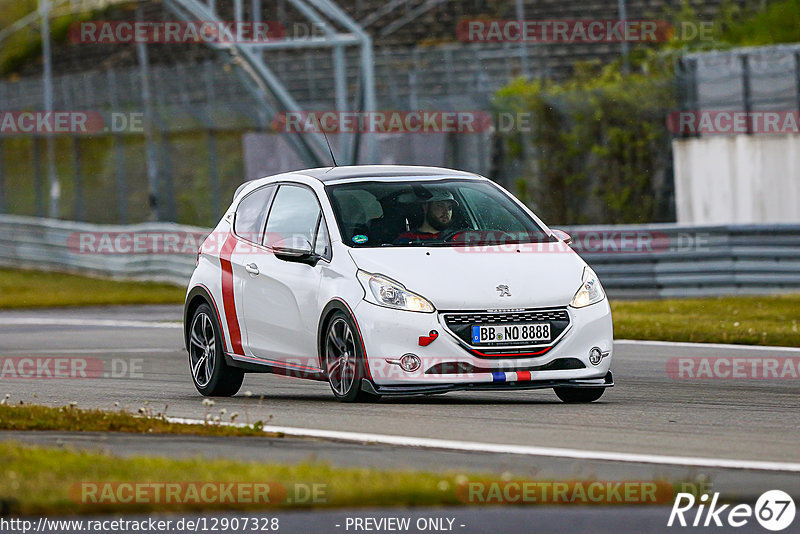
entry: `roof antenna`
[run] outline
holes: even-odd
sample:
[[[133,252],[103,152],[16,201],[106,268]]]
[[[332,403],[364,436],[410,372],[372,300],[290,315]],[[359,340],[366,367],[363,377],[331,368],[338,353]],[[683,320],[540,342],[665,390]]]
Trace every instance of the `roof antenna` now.
[[[325,131],[324,128],[321,128],[326,141],[326,143],[329,149],[330,155],[332,159],[334,167],[338,167],[335,157]]]

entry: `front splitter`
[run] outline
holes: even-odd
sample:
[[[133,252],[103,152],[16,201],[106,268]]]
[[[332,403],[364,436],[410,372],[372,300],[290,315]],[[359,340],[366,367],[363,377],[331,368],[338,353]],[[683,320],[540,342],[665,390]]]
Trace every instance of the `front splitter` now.
[[[614,386],[612,374],[610,370],[604,378],[584,379],[498,382],[462,383],[449,384],[421,385],[378,386],[363,378],[361,387],[364,392],[384,396],[405,396],[438,394],[456,391],[509,391],[543,389],[549,389],[557,387],[582,388],[590,387],[594,388],[601,387],[606,388]]]

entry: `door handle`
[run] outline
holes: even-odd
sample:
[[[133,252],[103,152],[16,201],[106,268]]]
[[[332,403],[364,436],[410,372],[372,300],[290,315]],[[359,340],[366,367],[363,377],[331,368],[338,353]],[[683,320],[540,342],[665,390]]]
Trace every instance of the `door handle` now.
[[[260,271],[258,267],[255,263],[250,263],[252,264],[247,264],[245,267],[246,271],[252,275],[258,275]]]

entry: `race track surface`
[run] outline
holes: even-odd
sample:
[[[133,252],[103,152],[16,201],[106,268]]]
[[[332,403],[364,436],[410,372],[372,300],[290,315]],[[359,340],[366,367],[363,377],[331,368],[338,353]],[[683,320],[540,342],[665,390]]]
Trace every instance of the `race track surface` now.
[[[384,399],[376,404],[341,404],[334,400],[327,384],[260,374],[248,375],[238,397],[218,400],[211,411],[239,412],[239,422],[260,420],[279,426],[485,443],[698,458],[800,463],[800,380],[677,380],[666,373],[669,358],[692,356],[798,357],[800,351],[765,349],[619,343],[615,348],[613,370],[616,384],[599,402],[588,405],[563,405],[550,390],[488,393],[461,392],[438,396]],[[171,416],[202,419],[208,411],[191,382],[180,330],[181,309],[178,305],[1,312],[0,317],[0,355],[4,358],[77,356],[102,360],[106,373],[114,372],[126,376],[73,379],[0,378],[0,396],[11,394],[10,400],[59,406],[74,402],[84,408],[115,409],[115,403],[134,412],[148,401],[151,408]],[[355,449],[369,446],[306,440],[306,446],[273,448],[273,460],[300,461],[315,457],[346,465],[370,464],[379,467],[454,468],[497,471],[509,470],[532,476],[556,475],[617,477],[686,476],[709,473],[734,493],[749,497],[773,486],[800,495],[799,473],[722,470],[601,462],[440,451],[434,452],[373,445],[372,452],[360,456]],[[129,439],[130,445],[108,446],[124,454],[146,451],[168,454],[175,444],[167,440],[157,447]],[[232,452],[232,456],[262,459],[264,448],[253,446],[263,453]],[[32,440],[48,442],[45,434]]]

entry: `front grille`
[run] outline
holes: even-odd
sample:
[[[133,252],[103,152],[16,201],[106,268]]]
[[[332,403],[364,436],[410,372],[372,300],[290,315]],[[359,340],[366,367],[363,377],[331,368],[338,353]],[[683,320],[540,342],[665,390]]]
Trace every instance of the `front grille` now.
[[[499,348],[513,346],[545,347],[553,344],[570,325],[570,317],[566,308],[551,308],[553,309],[529,310],[506,310],[495,312],[442,312],[442,317],[447,328],[457,337],[471,347],[482,348]],[[471,326],[512,324],[517,323],[539,323],[544,322],[550,323],[551,335],[551,341],[525,345],[515,341],[509,342],[495,342],[476,345],[472,343],[471,332]]]
[[[541,322],[564,321],[569,322],[569,316],[566,309],[555,309],[551,310],[509,312],[503,313],[493,313],[489,312],[458,314],[443,313],[447,326],[452,327],[456,325],[476,325],[531,322]]]

